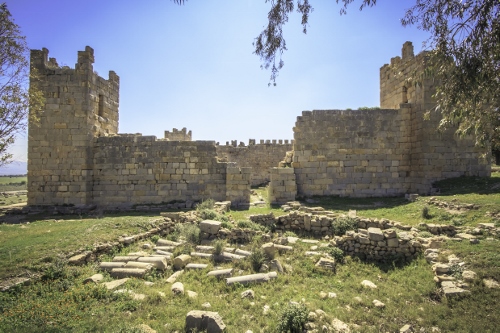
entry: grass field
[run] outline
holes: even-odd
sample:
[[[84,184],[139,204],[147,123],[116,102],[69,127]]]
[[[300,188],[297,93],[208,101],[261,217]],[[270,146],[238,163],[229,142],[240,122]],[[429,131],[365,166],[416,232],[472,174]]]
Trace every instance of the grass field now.
[[[247,286],[227,286],[225,282],[207,277],[206,272],[216,267],[234,267],[238,275],[255,273],[251,260],[247,259],[231,264],[223,264],[202,260],[195,261],[210,264],[207,269],[200,271],[186,271],[179,279],[187,290],[198,292],[198,297],[174,296],[165,280],[172,272],[154,273],[146,278],[155,284],[147,287],[141,279],[130,279],[123,288],[145,296],[144,300],[137,300],[127,293],[114,293],[94,284],[83,284],[84,279],[98,272],[96,264],[79,267],[66,266],[62,255],[82,248],[90,248],[96,243],[116,240],[120,235],[130,235],[152,228],[159,215],[137,214],[132,215],[111,215],[98,218],[84,216],[46,217],[30,217],[30,224],[0,225],[0,278],[28,272],[43,274],[43,278],[38,282],[0,294],[0,332],[141,332],[136,328],[141,324],[146,324],[159,332],[183,332],[185,316],[191,309],[203,310],[202,303],[210,303],[209,311],[219,312],[228,328],[226,332],[275,332],[290,301],[302,303],[308,311],[324,310],[324,319],[318,318],[315,323],[318,329],[335,318],[348,323],[354,332],[397,332],[404,324],[411,324],[416,332],[432,332],[432,328],[439,328],[441,332],[499,332],[500,289],[487,289],[482,282],[482,278],[493,278],[500,282],[500,241],[489,236],[480,236],[480,243],[475,245],[465,242],[447,242],[443,248],[464,260],[468,268],[478,273],[478,279],[470,285],[471,295],[463,299],[451,300],[442,297],[434,281],[431,267],[422,257],[409,263],[377,264],[347,257],[334,273],[314,266],[316,259],[304,256],[304,252],[310,249],[311,244],[295,243],[293,253],[278,254],[277,258],[285,267],[285,272],[276,279],[264,284]],[[500,176],[496,174],[490,178],[459,178],[438,183],[441,193],[436,197],[443,201],[481,205],[478,209],[459,214],[429,205],[431,219],[422,218],[422,210],[429,198],[422,197],[412,204],[400,198],[349,199],[345,198],[315,198],[318,202],[311,206],[321,206],[338,212],[357,211],[358,216],[385,218],[417,226],[419,222],[473,226],[483,222],[499,223],[488,216],[485,212],[500,212]],[[284,214],[281,210],[268,207],[254,208],[247,211],[232,211],[228,213],[235,221],[246,219],[248,215],[273,211],[274,215]],[[141,250],[140,242],[101,258],[108,261],[112,255]],[[249,288],[255,291],[255,299],[241,298],[240,293]],[[366,279],[377,284],[377,289],[364,289],[360,282]],[[384,309],[375,308],[371,302],[376,299],[386,304]],[[253,244],[243,245],[244,249],[250,250],[261,244],[256,238]],[[321,298],[320,292],[334,292],[336,298]],[[188,244],[178,251],[190,252],[193,245]],[[264,189],[259,189],[258,194],[265,197]],[[111,281],[109,275],[105,274],[105,281]]]
[[[0,176],[0,192],[15,191],[23,191],[27,190],[27,176]],[[4,196],[0,195],[0,207],[20,203],[26,202],[28,197],[24,194],[18,194],[16,195],[6,195]]]

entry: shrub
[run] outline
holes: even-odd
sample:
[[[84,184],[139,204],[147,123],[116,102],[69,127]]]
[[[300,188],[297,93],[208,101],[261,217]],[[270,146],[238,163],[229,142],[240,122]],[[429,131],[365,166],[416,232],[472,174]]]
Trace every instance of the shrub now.
[[[249,220],[240,220],[236,222],[236,226],[239,228],[243,228],[250,229],[258,231],[264,231],[265,229],[266,228],[256,223]]]
[[[259,247],[254,247],[250,256],[248,257],[250,261],[252,267],[255,272],[259,272],[261,267],[264,263],[266,259],[266,257],[264,251]]]
[[[332,228],[334,235],[341,236],[345,234],[348,230],[353,230],[357,229],[357,222],[355,219],[347,217],[342,217],[333,222],[332,224]]]
[[[278,332],[293,333],[302,333],[306,324],[308,315],[308,310],[304,305],[288,304],[284,309],[280,316],[278,320],[277,330]]]
[[[208,199],[201,202],[201,203],[197,205],[196,209],[199,211],[209,209],[207,210],[212,210],[214,207],[215,201],[212,199]]]
[[[428,206],[424,206],[422,209],[421,214],[422,218],[426,219],[430,219],[432,216],[430,214],[429,208]]]
[[[460,264],[454,264],[450,266],[450,270],[451,274],[450,275],[457,279],[462,279],[462,274],[464,270],[464,267],[459,265]]]
[[[156,244],[160,238],[160,236],[158,235],[154,235],[151,237],[151,241]]]
[[[428,231],[422,231],[418,233],[418,236],[424,238],[429,238],[433,237],[433,234]]]
[[[216,211],[212,209],[205,209],[201,210],[198,210],[200,218],[204,220],[216,220],[219,214]]]
[[[224,228],[231,230],[233,228],[233,224],[228,222],[229,221],[224,221],[221,223],[221,227]]]
[[[455,226],[461,226],[465,224],[465,220],[462,218],[460,218],[456,217],[452,219],[452,224]]]
[[[214,242],[214,253],[215,255],[219,255],[223,253],[225,246],[226,248],[226,241],[224,240],[219,239]]]
[[[290,231],[286,231],[283,235],[285,237],[298,237],[294,232]]]
[[[343,250],[340,250],[342,249],[335,247],[333,247],[329,249],[329,255],[334,258],[336,262],[342,263],[344,262],[344,258],[345,256]]]
[[[201,240],[200,229],[197,225],[185,223],[187,224],[184,224],[180,225],[180,237],[184,238],[187,241],[194,244],[199,244]]]

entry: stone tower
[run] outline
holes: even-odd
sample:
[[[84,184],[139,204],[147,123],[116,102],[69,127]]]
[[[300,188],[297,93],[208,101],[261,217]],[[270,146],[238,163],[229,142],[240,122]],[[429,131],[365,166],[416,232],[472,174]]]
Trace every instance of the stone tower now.
[[[108,80],[101,78],[93,71],[94,55],[93,49],[87,45],[84,51],[78,51],[78,59],[74,69],[67,67],[59,67],[55,58],[48,59],[49,50],[31,50],[31,68],[38,73],[38,80],[31,80],[30,85],[37,85],[43,93],[46,100],[38,122],[29,122],[28,159],[28,205],[60,204],[86,205],[92,203],[93,161],[94,138],[118,133],[119,79],[115,72],[110,71]]]

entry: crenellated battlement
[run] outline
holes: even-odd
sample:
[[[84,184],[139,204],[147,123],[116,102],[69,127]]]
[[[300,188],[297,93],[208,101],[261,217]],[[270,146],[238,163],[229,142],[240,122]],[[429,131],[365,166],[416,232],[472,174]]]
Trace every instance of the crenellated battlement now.
[[[258,142],[257,144],[255,139],[249,139],[248,146],[243,142],[241,140],[238,145],[238,140],[236,140],[226,141],[226,142],[225,146],[242,148],[246,147],[262,145],[288,145],[292,144],[293,145],[294,140],[287,140],[289,139],[281,140],[283,139],[275,140],[277,139],[267,140],[261,139],[259,143]]]
[[[172,141],[192,141],[192,131],[188,132],[186,128],[185,127],[180,130],[176,129],[178,128],[174,128],[170,131],[166,130],[164,133],[164,139]]]

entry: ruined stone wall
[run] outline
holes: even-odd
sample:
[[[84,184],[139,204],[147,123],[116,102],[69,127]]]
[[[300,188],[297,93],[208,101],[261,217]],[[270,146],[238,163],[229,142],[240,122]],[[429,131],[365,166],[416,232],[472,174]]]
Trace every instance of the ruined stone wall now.
[[[94,54],[92,48],[86,47],[85,51],[78,52],[78,61],[74,69],[67,67],[60,68],[54,58],[48,59],[48,49],[31,51],[31,67],[38,72],[39,80],[32,80],[30,84],[39,86],[47,100],[39,122],[29,122],[28,165],[28,205],[75,205],[79,207],[89,205],[108,206],[126,206],[175,202],[183,202],[182,207],[189,207],[195,202],[210,198],[221,201],[230,200],[235,205],[249,205],[251,169],[238,167],[230,163],[218,163],[214,141],[191,141],[191,132],[184,129],[165,133],[167,139],[156,140],[157,137],[127,134],[118,136],[119,77],[111,70],[108,81],[100,77],[93,70]]]
[[[227,142],[226,145],[217,145],[217,154],[220,159],[225,161],[237,163],[238,166],[252,168],[251,182],[252,186],[256,186],[270,182],[270,168],[277,167],[279,162],[285,157],[286,152],[293,149],[293,143],[286,140],[260,140],[260,144],[256,144],[255,140],[251,139],[247,147],[242,141],[238,146],[237,141]]]
[[[293,168],[276,168],[270,168],[271,174],[271,179],[270,184],[268,190],[268,196],[270,204],[280,204],[295,200],[297,193],[296,177]]]
[[[410,144],[410,113],[405,109],[399,110],[325,110],[305,111],[298,117],[294,131],[295,138],[293,164],[297,180],[297,191],[299,196],[330,195],[365,197],[370,196],[388,196],[406,193],[410,186],[411,180],[409,176],[410,166],[409,154]]]
[[[391,59],[391,64],[384,65],[380,71],[380,88],[381,110],[345,111],[338,110],[318,111],[306,111],[298,118],[294,130],[295,142],[293,164],[297,179],[298,196],[327,195],[354,196],[360,197],[397,195],[409,192],[426,194],[430,192],[432,183],[438,180],[461,176],[489,176],[491,172],[488,149],[476,147],[472,137],[464,138],[455,137],[453,129],[443,132],[437,130],[441,117],[438,112],[430,111],[430,119],[424,121],[424,115],[436,105],[432,97],[438,83],[424,73],[428,63],[428,54],[424,52],[414,57],[412,42],[407,42],[403,45],[402,56]]]
[[[32,70],[37,70],[38,80],[31,79],[30,84],[38,86],[47,100],[38,123],[29,122],[28,159],[28,205],[55,204],[88,204],[92,199],[92,143],[94,137],[117,133],[118,126],[119,77],[111,70],[107,81],[93,72],[94,53],[92,48],[86,47],[85,51],[78,51],[78,61],[73,69],[58,66],[55,58],[48,59],[48,49],[32,50],[31,55]]]
[[[173,141],[192,141],[192,131],[188,132],[186,128],[181,129],[183,130],[178,130],[178,129],[174,127],[172,131],[165,131],[164,133],[164,137],[166,140]]]
[[[111,206],[126,203],[134,204],[171,202],[177,200],[182,200],[194,202],[210,198],[221,201],[226,199],[226,174],[227,164],[217,162],[214,142],[208,141],[187,141],[181,142],[159,141],[153,136],[125,135],[121,136],[97,138],[94,150],[94,177],[93,196],[95,201],[102,205]]]

